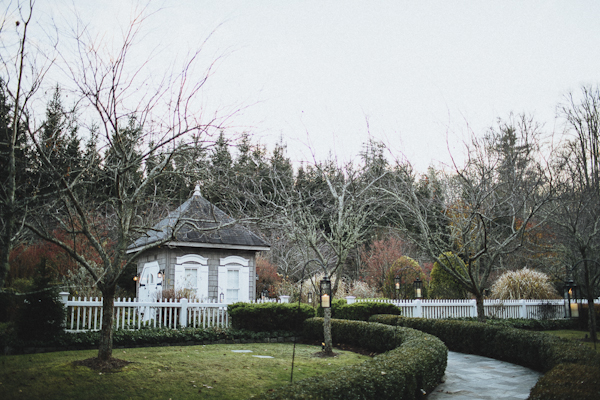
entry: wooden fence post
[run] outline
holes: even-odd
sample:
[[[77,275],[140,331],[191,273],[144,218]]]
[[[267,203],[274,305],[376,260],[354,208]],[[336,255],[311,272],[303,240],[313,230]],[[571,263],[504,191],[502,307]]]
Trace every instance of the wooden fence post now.
[[[188,303],[188,299],[184,298],[183,298],[179,300],[180,306],[180,313],[179,317],[180,321],[180,326],[183,327],[187,327],[187,315]]]

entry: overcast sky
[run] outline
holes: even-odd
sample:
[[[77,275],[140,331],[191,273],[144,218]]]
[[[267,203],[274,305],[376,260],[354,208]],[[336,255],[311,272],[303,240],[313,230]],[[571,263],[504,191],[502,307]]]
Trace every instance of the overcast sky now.
[[[214,30],[204,52],[208,58],[223,54],[206,94],[212,103],[227,106],[236,104],[249,105],[232,122],[231,134],[248,131],[269,148],[281,137],[288,145],[288,154],[295,161],[327,158],[330,153],[343,162],[355,158],[369,137],[386,142],[395,157],[405,157],[420,170],[449,160],[449,150],[459,156],[470,129],[479,136],[500,117],[505,118],[512,112],[533,114],[548,132],[561,130],[554,120],[556,106],[568,91],[577,92],[582,85],[600,83],[600,2],[596,1],[301,1],[261,1],[151,1],[151,9],[162,7],[148,22],[144,46],[165,45],[168,53],[182,55]],[[88,1],[73,2],[94,26],[114,27],[117,21],[127,22],[131,9],[130,2],[122,0]],[[56,0],[46,12],[55,14],[74,5],[70,1]]]

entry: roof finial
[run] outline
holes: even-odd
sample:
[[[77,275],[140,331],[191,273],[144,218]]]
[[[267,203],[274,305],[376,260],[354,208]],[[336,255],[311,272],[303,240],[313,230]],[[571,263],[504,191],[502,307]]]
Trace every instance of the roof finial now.
[[[196,184],[193,196],[201,196],[200,188],[198,184]]]

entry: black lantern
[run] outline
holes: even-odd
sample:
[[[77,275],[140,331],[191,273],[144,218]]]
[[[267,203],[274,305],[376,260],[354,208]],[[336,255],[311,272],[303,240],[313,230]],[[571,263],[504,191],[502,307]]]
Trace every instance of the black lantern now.
[[[139,282],[140,277],[139,275],[135,275],[133,278],[133,280],[137,282],[138,280]]]
[[[399,294],[401,282],[401,279],[397,274],[394,279],[394,284],[396,295],[397,300],[399,298]]]
[[[262,293],[262,299],[265,300],[263,299],[268,299],[269,297],[269,291],[265,288],[264,290],[263,288],[261,295]]]
[[[422,296],[423,282],[419,279],[421,278],[417,278],[413,283],[415,291],[415,298],[419,299],[423,297]]]
[[[572,279],[568,280],[563,287],[564,297],[566,301],[565,306],[565,314],[570,318],[579,318],[579,312],[577,300],[578,296],[578,288],[576,284]],[[575,300],[572,304],[571,300]]]
[[[310,291],[308,293],[308,300],[307,298],[308,303],[312,304],[313,300],[313,293],[314,292]]]
[[[324,308],[330,308],[331,306],[331,296],[332,298],[331,289],[331,282],[327,276],[325,276],[320,282],[320,297],[321,307]]]

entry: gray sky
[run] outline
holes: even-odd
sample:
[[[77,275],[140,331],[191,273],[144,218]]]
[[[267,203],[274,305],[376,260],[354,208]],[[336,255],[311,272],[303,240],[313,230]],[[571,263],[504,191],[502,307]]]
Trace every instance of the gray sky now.
[[[448,148],[458,156],[462,153],[462,143],[471,131],[480,135],[500,117],[507,117],[510,112],[533,114],[548,132],[561,131],[554,119],[556,106],[568,91],[578,91],[581,85],[600,83],[600,2],[596,1],[302,1],[225,1],[151,1],[150,8],[163,7],[149,19],[143,44],[149,48],[159,43],[167,54],[183,57],[185,52],[215,30],[205,49],[208,58],[224,54],[205,94],[210,106],[249,105],[232,122],[232,133],[248,131],[269,148],[281,137],[288,145],[288,154],[295,161],[326,158],[330,152],[341,161],[354,160],[369,137],[386,142],[395,157],[405,157],[421,171],[429,165],[449,161]],[[73,2],[95,26],[114,27],[115,21],[126,21],[130,13],[130,1],[118,0],[92,1],[83,0]],[[58,0],[52,4],[54,14],[73,6],[69,1]]]

